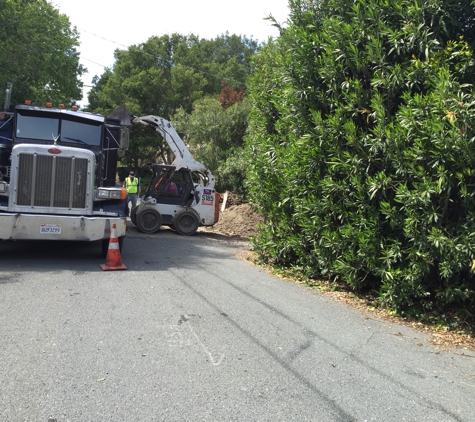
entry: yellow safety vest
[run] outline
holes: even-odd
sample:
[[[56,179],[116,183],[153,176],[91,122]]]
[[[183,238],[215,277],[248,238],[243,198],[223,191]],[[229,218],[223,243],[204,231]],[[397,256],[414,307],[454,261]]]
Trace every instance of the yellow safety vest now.
[[[125,180],[126,188],[128,193],[132,194],[136,194],[138,192],[138,188],[139,182],[138,178],[136,176],[132,181],[131,177],[127,177]]]

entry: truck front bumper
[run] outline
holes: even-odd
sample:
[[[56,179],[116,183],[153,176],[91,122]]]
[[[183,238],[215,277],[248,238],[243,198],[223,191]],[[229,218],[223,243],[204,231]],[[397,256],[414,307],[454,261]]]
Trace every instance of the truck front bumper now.
[[[74,216],[40,215],[4,213],[0,213],[0,239],[6,240],[11,239],[51,240],[92,241],[110,238],[112,224],[116,224],[116,233],[117,237],[125,236],[126,230],[126,217],[96,217]]]

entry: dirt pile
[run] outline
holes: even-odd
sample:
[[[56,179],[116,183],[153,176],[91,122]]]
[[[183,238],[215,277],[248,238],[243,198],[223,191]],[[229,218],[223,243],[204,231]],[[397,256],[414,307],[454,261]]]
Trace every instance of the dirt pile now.
[[[211,232],[229,236],[233,236],[247,238],[256,236],[258,224],[262,221],[262,217],[247,203],[244,203],[242,199],[238,196],[228,192],[227,198],[223,195],[221,195],[221,199],[220,210],[225,198],[226,202],[224,211],[220,211],[219,222],[212,227],[202,227],[200,230],[207,232]]]

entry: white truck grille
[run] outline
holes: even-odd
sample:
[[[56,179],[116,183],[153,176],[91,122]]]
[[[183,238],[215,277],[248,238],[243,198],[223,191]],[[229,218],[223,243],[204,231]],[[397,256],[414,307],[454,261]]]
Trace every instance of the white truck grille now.
[[[86,208],[87,194],[87,179],[88,159],[81,158],[21,153],[19,157],[18,166],[17,206],[29,206],[27,207],[82,209]]]

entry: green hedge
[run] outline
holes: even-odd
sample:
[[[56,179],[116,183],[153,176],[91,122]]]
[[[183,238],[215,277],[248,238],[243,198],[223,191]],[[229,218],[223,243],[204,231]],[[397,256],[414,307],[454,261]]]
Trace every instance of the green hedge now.
[[[262,259],[277,266],[298,268],[308,277],[346,281],[355,291],[376,291],[383,305],[400,311],[457,308],[462,317],[470,316],[475,302],[475,283],[471,268],[475,258],[475,111],[473,51],[473,25],[475,13],[469,1],[365,1],[323,0],[319,2],[290,0],[290,22],[275,42],[271,42],[257,55],[251,87],[252,108],[247,146],[254,157],[247,181],[252,200],[259,206],[266,220],[254,244]]]

